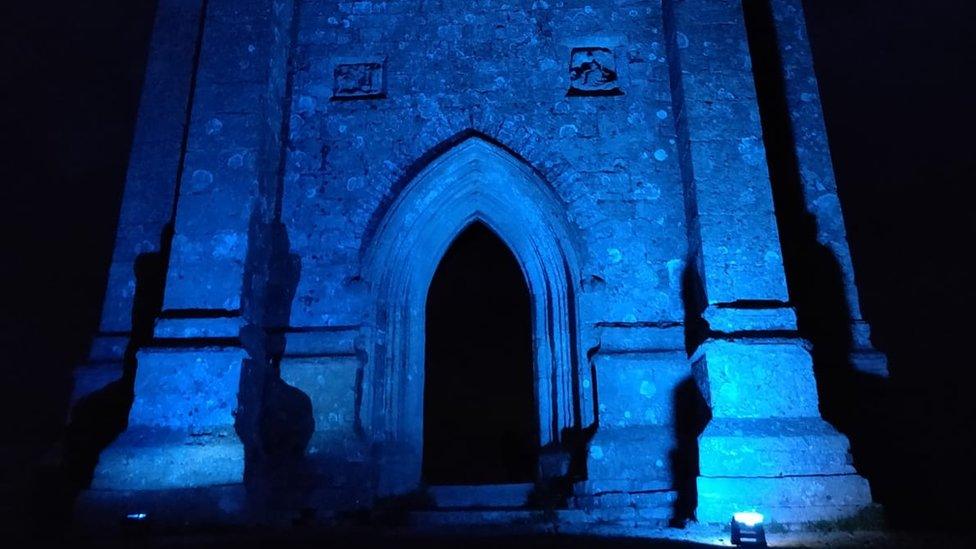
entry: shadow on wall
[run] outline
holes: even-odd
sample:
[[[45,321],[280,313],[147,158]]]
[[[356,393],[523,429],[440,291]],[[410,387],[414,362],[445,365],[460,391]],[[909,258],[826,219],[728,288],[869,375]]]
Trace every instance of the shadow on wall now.
[[[246,276],[244,307],[247,324],[241,331],[241,341],[249,354],[242,370],[237,428],[246,450],[246,481],[259,486],[272,486],[281,481],[282,473],[301,474],[301,461],[314,428],[310,398],[279,379],[278,370],[285,343],[280,327],[287,325],[291,304],[300,276],[300,258],[291,252],[286,230],[279,222],[250,229],[261,233],[250,241],[267,243],[250,248]],[[61,468],[54,477],[42,479],[43,486],[34,493],[33,516],[43,518],[49,530],[52,519],[61,527],[70,523],[73,503],[79,494],[90,485],[101,452],[125,430],[132,402],[138,350],[153,345],[154,324],[161,312],[173,228],[167,225],[162,238],[163,247],[159,252],[140,255],[135,261],[136,288],[132,312],[132,333],[124,356],[123,377],[81,400],[73,409],[71,421],[66,430]]]
[[[315,427],[310,396],[280,380],[280,365],[286,343],[283,329],[288,326],[292,304],[301,276],[301,256],[292,253],[286,227],[278,221],[264,223],[256,207],[248,242],[261,244],[250,246],[246,262],[243,310],[246,324],[241,333],[242,344],[248,353],[242,372],[239,395],[239,411],[235,427],[245,446],[245,481],[249,488],[249,494],[262,499],[303,483],[294,481],[304,476],[305,452]]]
[[[711,418],[710,408],[705,400],[695,379],[689,375],[673,390],[675,447],[670,454],[670,464],[672,477],[677,496],[674,506],[671,524],[680,527],[694,518],[697,505],[697,478],[699,474],[699,455],[698,438]],[[685,339],[686,353],[690,357],[706,337],[708,326],[702,316],[705,304],[704,290],[697,267],[697,261],[693,255],[687,259],[683,272],[681,292],[684,311]]]
[[[136,367],[136,354],[138,350],[150,344],[153,338],[154,323],[161,311],[173,226],[168,224],[163,230],[161,251],[141,254],[134,261],[134,269],[136,286],[131,314],[131,334],[123,359],[122,377],[79,401],[71,412],[71,420],[65,431],[61,468],[56,479],[46,479],[51,483],[48,488],[38,491],[34,510],[58,508],[58,522],[65,525],[70,521],[72,505],[79,493],[90,485],[100,453],[125,430],[133,398],[133,389]],[[34,512],[35,517],[49,517],[48,513]]]
[[[698,438],[710,419],[710,410],[702,395],[694,378],[688,377],[675,388],[673,397],[675,425],[674,425],[676,444],[670,455],[671,473],[677,497],[674,503],[671,526],[682,527],[689,521],[695,519],[695,511],[697,507],[697,480],[699,473],[699,455]]]
[[[885,380],[856,371],[850,361],[852,348],[851,321],[841,267],[833,252],[817,240],[817,221],[807,208],[786,92],[784,67],[779,51],[770,0],[747,0],[743,5],[777,220],[791,300],[797,311],[800,334],[814,345],[812,351],[822,416],[849,437],[858,471],[870,480],[875,501],[888,505],[890,491],[899,481],[891,464],[891,432],[887,432]]]

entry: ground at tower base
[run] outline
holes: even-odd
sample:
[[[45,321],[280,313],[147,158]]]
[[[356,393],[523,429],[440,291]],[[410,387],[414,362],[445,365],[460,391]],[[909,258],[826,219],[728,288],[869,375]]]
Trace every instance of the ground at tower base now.
[[[161,548],[232,547],[243,549],[267,547],[298,548],[329,547],[346,548],[463,549],[528,549],[532,548],[553,549],[628,549],[733,547],[728,528],[691,525],[684,529],[650,529],[621,532],[618,527],[592,528],[584,532],[549,531],[519,534],[489,534],[476,529],[465,534],[453,533],[425,534],[369,531],[339,533],[299,527],[289,531],[268,532],[259,530],[212,532],[154,535],[150,531],[133,532],[123,537],[82,537],[69,540],[70,546],[89,546],[110,549],[138,546]],[[768,547],[811,548],[834,548],[921,549],[925,548],[964,549],[974,547],[976,537],[960,533],[930,532],[886,532],[879,530],[839,530],[824,529],[800,531],[774,530],[766,534]]]

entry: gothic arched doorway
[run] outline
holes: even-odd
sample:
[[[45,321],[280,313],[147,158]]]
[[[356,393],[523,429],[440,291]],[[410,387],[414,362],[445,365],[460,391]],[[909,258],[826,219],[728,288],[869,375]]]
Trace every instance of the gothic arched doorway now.
[[[377,489],[382,496],[414,491],[422,481],[424,442],[424,406],[427,293],[442,258],[461,233],[473,224],[483,224],[507,247],[521,269],[530,297],[533,389],[538,447],[558,448],[564,433],[593,423],[590,370],[581,366],[576,307],[577,285],[580,277],[574,238],[566,221],[565,206],[535,170],[501,146],[476,136],[459,142],[429,163],[403,188],[378,222],[363,257],[364,273],[376,305],[365,333],[368,342],[359,417],[365,433],[371,438],[378,456]]]
[[[539,445],[538,423],[533,371],[530,295],[519,263],[506,245],[485,225],[475,222],[457,237],[441,260],[428,291],[426,309],[423,468],[423,478],[429,484],[490,484],[531,482],[535,480]]]

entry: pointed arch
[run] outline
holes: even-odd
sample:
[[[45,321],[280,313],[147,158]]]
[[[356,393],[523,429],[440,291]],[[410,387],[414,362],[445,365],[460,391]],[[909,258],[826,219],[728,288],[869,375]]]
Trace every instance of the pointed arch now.
[[[580,425],[581,420],[578,322],[576,317],[579,273],[576,249],[561,201],[533,169],[504,148],[477,137],[469,137],[434,159],[403,188],[379,223],[363,259],[363,278],[369,285],[375,306],[363,384],[362,425],[391,455],[381,467],[381,493],[413,488],[419,482],[423,426],[424,336],[426,294],[438,264],[453,240],[475,220],[485,224],[513,251],[525,277],[532,300],[533,348],[536,393],[540,420],[540,441],[543,446],[558,444],[562,430]]]

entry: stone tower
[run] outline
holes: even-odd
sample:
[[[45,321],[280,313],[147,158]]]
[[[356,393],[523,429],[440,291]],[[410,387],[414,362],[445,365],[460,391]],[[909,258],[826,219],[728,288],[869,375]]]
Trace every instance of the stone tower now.
[[[653,522],[693,515],[702,522],[725,522],[733,511],[757,509],[784,523],[851,517],[872,502],[868,484],[852,467],[847,439],[821,418],[809,342],[801,338],[788,291],[743,5],[739,0],[387,0],[160,0],[100,330],[88,364],[77,369],[76,398],[83,402],[117,379],[135,385],[127,429],[102,453],[81,509],[107,515],[137,507],[154,513],[228,522],[259,521],[309,507],[326,513],[406,500],[418,510],[555,507],[563,521]],[[474,224],[487,228],[512,252],[531,296],[531,371],[538,465],[532,479],[522,484],[436,485],[424,478],[425,312],[428,287],[452,241]],[[816,242],[836,259],[846,302],[852,367],[883,375],[885,358],[872,349],[859,308],[800,1],[769,0],[803,205],[816,224]]]

